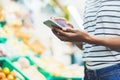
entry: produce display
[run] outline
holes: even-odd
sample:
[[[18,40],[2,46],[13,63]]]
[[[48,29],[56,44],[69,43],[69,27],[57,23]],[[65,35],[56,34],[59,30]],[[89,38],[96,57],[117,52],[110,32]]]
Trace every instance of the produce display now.
[[[34,25],[31,24],[33,23],[31,23],[29,18],[30,18],[29,14],[30,14],[28,10],[26,9],[25,11],[24,8],[20,5],[22,4],[15,3],[15,2],[10,0],[10,1],[8,0],[8,6],[2,5],[3,4],[7,2],[3,1],[2,2],[0,5],[0,43],[4,44],[5,45],[2,49],[0,45],[0,50],[1,50],[8,55],[5,56],[17,56],[30,55],[34,54],[33,55],[37,53],[37,54],[41,54],[45,49],[45,48],[37,38],[34,38]],[[24,14],[21,13],[22,10]],[[7,48],[8,50],[8,51],[6,50]],[[5,47],[6,46],[8,47]]]
[[[54,58],[52,57],[44,57],[38,58],[32,57],[32,59],[37,65],[45,70],[50,73],[54,76],[58,76],[72,78],[82,78],[84,75],[84,67],[82,66],[76,65],[72,65],[66,66],[64,65],[60,62]]]
[[[37,66],[30,64],[29,60],[27,58],[21,57],[23,58],[20,58],[16,61],[13,63],[16,67],[22,71],[26,76],[30,78],[30,80],[46,80],[46,78],[37,70]]]
[[[33,27],[29,27],[28,29],[27,25],[24,24],[28,24],[24,22],[23,24],[20,22],[15,22],[17,23],[13,23],[11,24],[12,30],[14,34],[14,36],[22,40],[24,44],[30,48],[30,49],[36,53],[40,54],[41,53],[45,50],[45,48],[38,40],[34,38],[33,40],[33,38],[34,34],[33,36],[34,28]]]
[[[10,71],[9,68],[6,67],[2,69],[0,66],[0,80],[18,80],[13,72]]]
[[[7,26],[3,28],[0,28],[0,44],[1,42],[0,46],[0,50],[4,52],[6,55],[7,56],[9,57],[16,56],[30,55],[33,54],[34,56],[35,52],[32,51],[23,41],[19,39],[14,36],[13,35],[12,33],[14,32],[11,30],[12,29]]]
[[[53,34],[48,34],[52,32],[50,30],[48,31],[47,27],[44,27],[42,20],[44,20],[44,18],[47,18],[52,15],[66,16],[65,17],[68,21],[70,17],[67,10],[66,6],[64,6],[62,11],[59,11],[57,5],[58,5],[56,1],[55,3],[54,0],[47,0],[43,1],[39,0],[0,0],[0,80],[68,80],[74,78],[76,79],[74,80],[82,80],[82,79],[84,75],[84,70],[83,66],[75,65],[67,65],[67,66],[63,63],[54,58],[54,57],[63,59],[62,61],[66,60],[66,64],[68,64],[71,62],[70,55],[74,53],[72,49],[73,44],[69,43],[68,43],[64,45],[64,42],[62,42],[55,38]],[[62,77],[64,79],[62,79],[58,77]],[[64,56],[66,57],[62,58],[60,58]],[[38,2],[39,4],[36,3]],[[31,5],[32,2],[32,7]]]

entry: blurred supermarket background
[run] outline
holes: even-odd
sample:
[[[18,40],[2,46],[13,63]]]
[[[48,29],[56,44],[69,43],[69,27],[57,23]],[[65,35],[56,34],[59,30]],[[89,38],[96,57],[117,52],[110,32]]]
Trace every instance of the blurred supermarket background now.
[[[80,29],[80,25],[82,25],[82,21],[84,11],[85,1],[83,0],[0,0],[0,57],[0,80],[83,80],[84,75],[84,71],[82,59],[81,60],[82,54],[82,50],[78,49],[73,43],[60,41],[61,40],[57,39],[51,31],[51,29],[44,25],[43,22],[44,21],[48,19],[52,16],[57,17],[63,17],[74,25],[74,27]],[[78,24],[78,22],[81,23],[81,24]]]

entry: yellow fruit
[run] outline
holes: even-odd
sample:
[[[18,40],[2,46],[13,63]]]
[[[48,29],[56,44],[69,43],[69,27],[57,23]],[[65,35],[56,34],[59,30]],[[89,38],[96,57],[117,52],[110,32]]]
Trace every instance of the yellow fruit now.
[[[6,75],[2,72],[0,72],[0,80],[3,79],[7,78],[6,77]]]
[[[14,77],[15,77],[15,75],[12,71],[10,74],[11,75]]]
[[[14,80],[14,76],[10,74],[7,76],[7,79],[10,80]]]
[[[18,80],[16,77],[14,80]]]
[[[4,79],[0,79],[1,80],[9,80],[5,78]]]
[[[3,71],[6,75],[10,74],[10,72],[9,68],[5,67],[3,70]]]

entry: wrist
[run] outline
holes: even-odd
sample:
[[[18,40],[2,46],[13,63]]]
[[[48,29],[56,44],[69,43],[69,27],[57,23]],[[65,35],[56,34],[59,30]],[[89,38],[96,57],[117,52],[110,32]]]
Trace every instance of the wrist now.
[[[97,42],[97,38],[94,36],[88,35],[90,36],[86,37],[86,41],[84,42],[91,44],[95,44]]]

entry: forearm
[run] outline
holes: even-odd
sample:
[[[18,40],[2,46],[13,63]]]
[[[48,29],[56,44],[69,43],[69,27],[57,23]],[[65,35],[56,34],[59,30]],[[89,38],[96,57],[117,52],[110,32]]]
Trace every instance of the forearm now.
[[[91,36],[88,40],[87,42],[91,44],[96,44],[105,46],[111,48],[111,49],[116,51],[120,51],[120,36],[112,37],[99,37]]]

